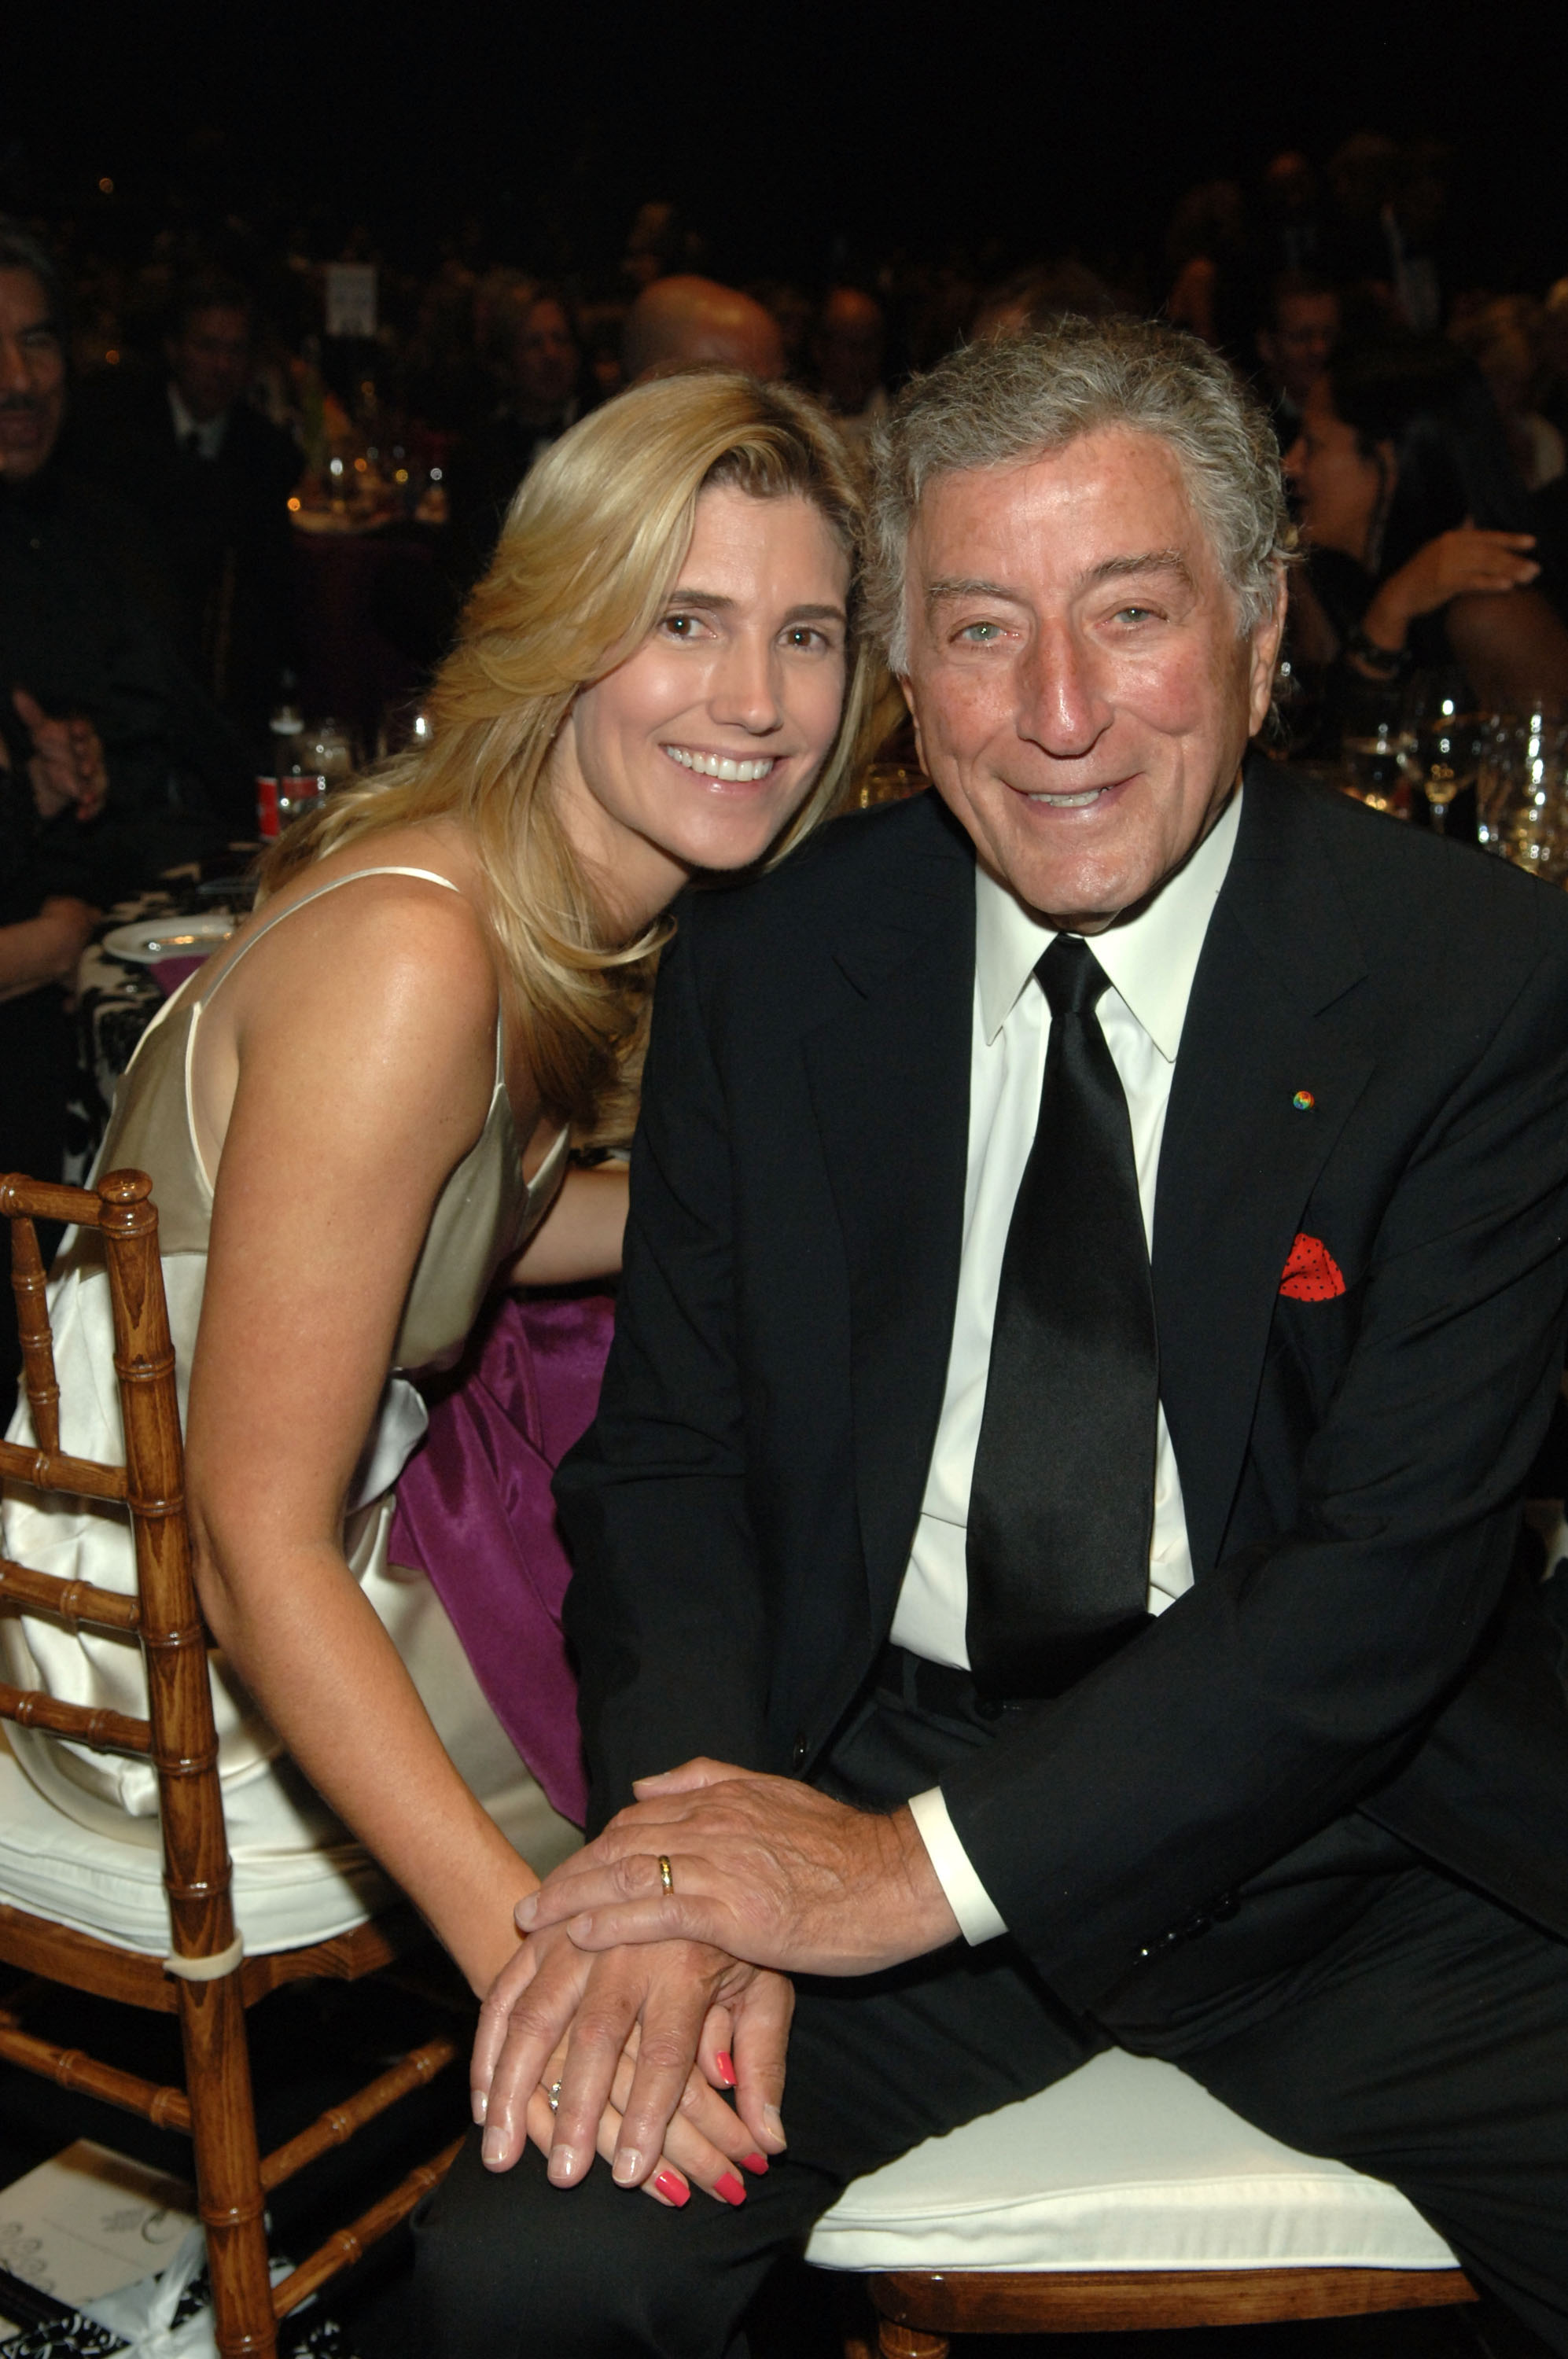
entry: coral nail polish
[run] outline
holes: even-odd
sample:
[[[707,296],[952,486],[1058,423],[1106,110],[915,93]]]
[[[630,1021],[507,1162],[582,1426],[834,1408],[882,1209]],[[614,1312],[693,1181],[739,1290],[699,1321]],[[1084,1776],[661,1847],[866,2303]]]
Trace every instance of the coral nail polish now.
[[[714,2061],[720,2077],[726,2086],[733,2089],[737,2085],[737,2077],[731,2055],[728,2051],[717,2051]]]
[[[745,2201],[745,2190],[741,2181],[731,2172],[727,2172],[715,2181],[714,2191],[732,2206],[738,2206]]]
[[[765,2174],[768,2169],[768,2159],[759,2152],[746,2154],[742,2158],[743,2166],[756,2175]]]
[[[655,2177],[654,2185],[675,2207],[683,2207],[690,2199],[690,2190],[671,2170],[665,2169]]]

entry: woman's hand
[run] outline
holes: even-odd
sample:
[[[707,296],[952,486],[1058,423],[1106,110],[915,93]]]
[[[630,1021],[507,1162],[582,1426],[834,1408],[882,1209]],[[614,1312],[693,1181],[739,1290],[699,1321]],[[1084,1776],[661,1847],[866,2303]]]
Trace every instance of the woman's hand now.
[[[765,2174],[769,2165],[750,2129],[699,2070],[691,2069],[653,2174],[642,2181],[643,2191],[670,2209],[685,2205],[693,2184],[719,2201],[735,2207],[745,2200],[746,2174]],[[609,2100],[601,2115],[595,2145],[598,2157],[614,2170],[638,2049],[638,2032],[635,2026],[615,2071]],[[559,2101],[567,2052],[564,2043],[548,2064],[526,2110],[528,2140],[549,2159],[558,2123],[552,2095]],[[726,2052],[709,2058],[707,2067],[725,2088],[734,2084],[735,2070]],[[485,2105],[476,2091],[474,2111],[482,2115]],[[486,2158],[495,2149],[486,2143]]]
[[[1367,637],[1393,654],[1403,648],[1410,623],[1421,615],[1439,610],[1458,595],[1475,592],[1497,593],[1525,586],[1536,579],[1541,568],[1528,553],[1535,545],[1533,535],[1479,529],[1467,523],[1428,542],[1379,587],[1362,621]]]
[[[493,2171],[511,2168],[528,2136],[548,2153],[551,2183],[572,2186],[604,2150],[608,2114],[615,2114],[613,2169],[617,2183],[629,2187],[655,2180],[668,2156],[725,2201],[736,2200],[691,2135],[754,2170],[786,2144],[779,2115],[793,1990],[785,1977],[759,1972],[702,1944],[659,1942],[589,1958],[556,1928],[525,1943],[489,1991],[483,2007],[470,2076],[474,2113],[485,2127],[482,2158]],[[538,2090],[560,2082],[558,2104],[549,2122],[537,2110]],[[714,2093],[734,2090],[736,2114]]]

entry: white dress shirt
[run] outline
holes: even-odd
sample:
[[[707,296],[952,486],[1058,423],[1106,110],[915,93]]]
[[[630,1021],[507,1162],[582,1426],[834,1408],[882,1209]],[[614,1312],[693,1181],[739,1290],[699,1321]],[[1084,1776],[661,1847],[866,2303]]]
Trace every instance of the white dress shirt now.
[[[1048,1001],[1033,973],[1055,932],[979,867],[967,1174],[959,1283],[944,1396],[919,1522],[891,1628],[893,1641],[919,1657],[966,1669],[966,1531],[970,1491],[986,1387],[995,1310],[1008,1226],[1038,1122],[1051,1018]],[[1192,857],[1138,915],[1094,937],[1090,946],[1111,984],[1097,1004],[1101,1028],[1126,1093],[1145,1230],[1151,1256],[1157,1174],[1172,1073],[1194,975],[1212,912],[1233,855],[1240,809],[1239,790]],[[966,1940],[985,1940],[1007,1930],[953,1830],[940,1787],[914,1798],[909,1808]],[[1191,1585],[1192,1577],[1179,1475],[1162,1408],[1158,1416],[1148,1608],[1157,1615]]]
[[[198,421],[189,410],[176,385],[171,380],[166,387],[177,440],[181,450],[192,449],[203,460],[215,461],[221,452],[226,434],[229,414],[227,408],[207,421]]]

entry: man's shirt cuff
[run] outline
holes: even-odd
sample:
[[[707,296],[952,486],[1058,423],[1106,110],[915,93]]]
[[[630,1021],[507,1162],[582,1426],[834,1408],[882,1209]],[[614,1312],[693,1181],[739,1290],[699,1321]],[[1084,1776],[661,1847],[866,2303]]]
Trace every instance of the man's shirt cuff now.
[[[1007,1931],[1006,1924],[975,1870],[954,1830],[941,1788],[934,1788],[911,1798],[909,1808],[942,1887],[967,1943],[979,1945]]]

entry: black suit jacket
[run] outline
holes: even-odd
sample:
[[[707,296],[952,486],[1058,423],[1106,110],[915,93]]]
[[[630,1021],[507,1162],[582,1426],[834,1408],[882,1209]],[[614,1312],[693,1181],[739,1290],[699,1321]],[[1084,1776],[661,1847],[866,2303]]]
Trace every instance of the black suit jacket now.
[[[1562,1367],[1568,1093],[1568,902],[1499,864],[1395,825],[1253,762],[1233,863],[1204,940],[1174,1075],[1158,1183],[1153,1257],[1164,1405],[1181,1478],[1195,1587],[1068,1694],[1033,1709],[943,1780],[953,1825],[1011,1930],[1064,1998],[1089,2006],[1161,1940],[1356,1808],[1505,1900],[1568,1935],[1568,1712],[1552,1630],[1513,1566],[1519,1493]],[[841,824],[760,884],[692,897],[662,973],[634,1171],[624,1288],[600,1415],[557,1484],[578,1568],[568,1599],[598,1821],[627,1799],[630,1777],[700,1753],[809,1776],[887,1637],[919,1510],[944,1386],[961,1249],[974,972],[974,859],[968,842],[933,796]],[[1297,1234],[1321,1239],[1345,1277],[1344,1294],[1314,1302],[1279,1293]]]
[[[262,749],[282,669],[300,663],[292,543],[287,502],[303,468],[302,455],[289,435],[242,399],[232,406],[218,457],[208,461],[180,450],[165,380],[114,372],[88,381],[77,391],[68,419],[66,449],[74,468],[140,510],[178,602],[181,657],[210,693]]]

